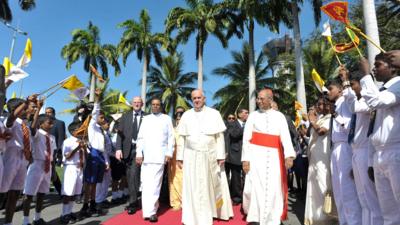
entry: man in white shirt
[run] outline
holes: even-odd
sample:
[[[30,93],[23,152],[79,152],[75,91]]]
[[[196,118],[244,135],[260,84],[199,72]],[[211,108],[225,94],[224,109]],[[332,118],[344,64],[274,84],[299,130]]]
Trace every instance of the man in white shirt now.
[[[165,164],[169,162],[172,157],[173,153],[174,140],[172,120],[168,115],[161,113],[161,100],[155,97],[151,102],[151,109],[152,113],[144,117],[142,123],[141,128],[138,134],[137,143],[137,148],[136,163],[141,165],[142,197],[142,204],[143,216],[145,220],[148,219],[152,222],[157,222],[158,220],[157,215],[158,203]]]
[[[353,178],[351,177],[352,163],[352,149],[348,142],[350,120],[352,115],[348,106],[344,103],[345,99],[342,95],[343,88],[338,81],[332,81],[328,86],[329,91],[328,96],[330,100],[335,102],[335,113],[333,114],[332,133],[331,139],[333,146],[333,150],[331,156],[331,172],[333,193],[339,216],[339,220],[340,224],[362,225],[361,216],[361,207],[359,202],[355,185]]]
[[[400,177],[399,173],[400,169],[400,110],[400,65],[393,61],[392,53],[381,53],[376,56],[373,70],[376,80],[384,83],[382,88],[378,89],[373,80],[367,59],[362,59],[360,65],[362,71],[365,75],[361,80],[362,89],[361,94],[365,99],[369,107],[374,110],[374,114],[371,114],[371,120],[369,128],[369,138],[373,147],[373,166],[376,189],[384,221],[384,225],[394,225],[400,224],[400,215],[399,211],[400,205]]]
[[[370,108],[367,104],[365,99],[360,94],[361,89],[360,80],[363,75],[358,71],[353,72],[349,78],[349,71],[344,67],[343,67],[338,71],[344,86],[343,94],[345,101],[352,114],[349,129],[348,143],[351,145],[353,151],[352,164],[354,178],[358,196],[362,210],[362,225],[379,225],[383,224],[383,220],[376,192],[375,184],[373,182],[368,176],[369,158],[369,141],[367,135],[370,117]]]

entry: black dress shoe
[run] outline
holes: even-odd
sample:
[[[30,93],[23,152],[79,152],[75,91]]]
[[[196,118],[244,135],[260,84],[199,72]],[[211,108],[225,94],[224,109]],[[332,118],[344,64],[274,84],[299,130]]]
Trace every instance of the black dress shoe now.
[[[149,219],[150,222],[154,223],[158,221],[158,219],[157,215],[152,215]]]
[[[128,206],[127,205],[126,210],[129,215],[132,215],[136,213],[137,209],[136,207],[132,206]]]

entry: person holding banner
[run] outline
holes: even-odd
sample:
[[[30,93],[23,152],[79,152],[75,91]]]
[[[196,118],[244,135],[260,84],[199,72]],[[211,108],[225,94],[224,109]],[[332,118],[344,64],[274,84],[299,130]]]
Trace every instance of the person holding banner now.
[[[228,184],[224,168],[224,164],[226,156],[223,131],[224,132],[226,128],[221,116],[217,110],[205,106],[205,97],[202,90],[197,90],[192,91],[191,96],[193,102],[194,108],[184,113],[180,121],[178,128],[179,137],[177,145],[177,156],[178,164],[183,170],[182,212],[182,222],[186,225],[212,225],[215,218],[226,220],[233,216],[233,211],[230,197]]]
[[[383,82],[383,86],[379,89],[375,84],[372,75],[370,75],[370,67],[367,60],[363,58],[360,63],[360,70],[365,74],[361,80],[361,85],[362,89],[361,94],[370,108],[374,110],[371,116],[367,134],[372,145],[370,145],[373,156],[372,162],[374,179],[384,222],[384,225],[394,225],[400,224],[400,215],[399,211],[400,205],[400,153],[399,149],[400,143],[400,68],[400,62],[392,52],[378,54],[375,58],[373,73],[377,81]]]
[[[281,221],[287,219],[288,201],[288,194],[286,174],[286,170],[293,166],[293,161],[296,155],[293,147],[289,130],[286,118],[282,113],[271,108],[271,103],[273,100],[273,94],[271,89],[264,89],[259,92],[256,100],[259,110],[250,113],[245,126],[243,136],[242,163],[244,172],[248,175],[245,182],[245,190],[250,185],[250,200],[245,207],[248,211],[247,220],[250,224],[273,225],[280,225]]]

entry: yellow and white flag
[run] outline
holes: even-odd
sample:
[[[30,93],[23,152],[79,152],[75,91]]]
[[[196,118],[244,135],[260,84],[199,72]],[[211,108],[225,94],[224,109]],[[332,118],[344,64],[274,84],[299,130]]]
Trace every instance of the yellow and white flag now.
[[[76,75],[72,75],[62,83],[62,87],[71,91],[73,91],[79,88],[85,87],[84,86],[84,84],[78,79]]]
[[[8,75],[10,71],[12,66],[13,66],[9,58],[8,57],[4,57],[3,61],[3,65],[5,69],[5,76],[9,76]]]
[[[324,79],[323,81],[322,79],[318,73],[315,69],[313,69],[311,74],[312,76],[312,78],[317,88],[321,93],[326,92],[328,92],[327,88],[323,85],[325,85]]]
[[[29,62],[31,61],[32,55],[32,44],[30,38],[28,38],[26,42],[25,49],[24,48],[24,53],[16,66],[20,68],[28,66]]]
[[[324,32],[323,30],[322,35],[323,36],[330,37],[332,36],[331,27],[329,21],[330,20],[326,21],[323,25]]]
[[[119,97],[118,103],[125,104],[129,106],[131,106],[131,104],[126,100],[124,96],[123,96],[120,92]]]

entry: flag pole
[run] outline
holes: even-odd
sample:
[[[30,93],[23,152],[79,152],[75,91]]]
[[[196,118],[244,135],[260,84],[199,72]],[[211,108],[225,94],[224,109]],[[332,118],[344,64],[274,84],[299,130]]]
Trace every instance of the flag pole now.
[[[62,85],[61,85],[49,94],[46,96],[46,99],[53,95],[55,93],[62,88]]]
[[[54,85],[47,89],[43,91],[38,94],[39,96],[44,94],[60,85],[62,85],[67,80],[74,75],[70,75],[70,76],[66,78]]]
[[[330,44],[333,51],[339,64],[339,65],[343,65],[340,60],[337,53],[334,48],[334,46],[332,42],[332,40],[330,36],[326,36],[327,39]]]

